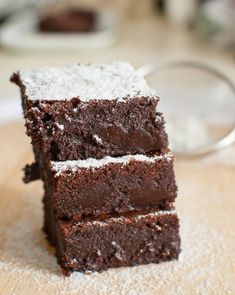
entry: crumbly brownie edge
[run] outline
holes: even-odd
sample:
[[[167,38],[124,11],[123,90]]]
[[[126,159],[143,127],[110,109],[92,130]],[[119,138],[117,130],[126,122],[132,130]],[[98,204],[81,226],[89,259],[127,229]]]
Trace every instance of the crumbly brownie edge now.
[[[71,130],[78,124],[72,121],[76,118],[81,122],[88,114],[84,114],[85,117],[77,118],[76,107],[77,105],[79,109],[78,114],[84,111],[84,107],[87,103],[81,102],[79,98],[75,98],[67,101],[56,101],[49,100],[33,101],[29,100],[25,93],[25,86],[21,84],[19,74],[12,75],[12,81],[19,85],[22,93],[22,101],[26,123],[26,127],[27,135],[31,137],[33,144],[37,145],[42,149],[49,159],[62,161],[65,160],[90,157],[101,158],[106,155],[120,156],[120,155],[136,153],[143,153],[161,149],[167,147],[168,141],[164,126],[164,120],[162,114],[156,112],[156,108],[159,98],[157,97],[138,97],[138,102],[135,102],[137,97],[127,97],[125,105],[129,105],[132,109],[138,107],[131,116],[135,113],[138,119],[143,110],[144,105],[144,117],[139,126],[126,125],[126,120],[120,124],[121,128],[112,124],[108,128],[112,129],[103,128],[101,122],[96,124],[98,129],[94,131],[94,126],[92,126],[93,119],[83,122],[87,128],[82,127],[84,136],[81,143],[74,141],[74,133],[79,139],[83,135],[77,130]],[[106,107],[106,114],[107,118],[102,118],[102,122],[106,120],[110,120],[113,115],[112,110],[119,108],[115,99],[106,103],[111,105]],[[95,101],[89,101],[89,113],[99,109]],[[101,105],[99,112],[103,112],[105,104],[105,100],[100,100]],[[136,118],[131,121],[128,119],[129,124],[140,121]],[[61,110],[65,110],[64,114],[67,119],[62,116]],[[118,120],[115,116],[115,122]],[[59,118],[57,114],[61,114]]]
[[[57,252],[58,261],[63,271],[67,276],[73,270],[84,272],[102,271],[111,268],[126,266],[134,266],[142,264],[157,263],[177,259],[180,251],[179,225],[177,215],[170,211],[165,214],[161,212],[156,214],[152,213],[129,218],[125,217],[111,218],[105,221],[93,221],[85,223],[71,223],[69,225],[62,221],[56,222]],[[102,236],[102,240],[97,238]]]

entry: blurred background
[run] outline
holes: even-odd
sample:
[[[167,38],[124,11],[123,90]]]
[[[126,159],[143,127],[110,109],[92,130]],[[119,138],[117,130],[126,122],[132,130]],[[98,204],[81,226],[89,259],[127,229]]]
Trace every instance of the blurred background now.
[[[0,122],[19,119],[21,115],[20,101],[18,89],[9,83],[9,77],[14,71],[26,68],[34,68],[47,65],[62,65],[80,62],[108,62],[114,60],[123,60],[131,62],[137,69],[147,64],[162,64],[174,61],[188,60],[211,67],[235,82],[235,0],[111,0],[73,0],[69,1],[41,0],[0,0],[0,75],[1,79],[0,92]],[[157,90],[162,99],[161,108],[169,119],[167,127],[170,134],[177,128],[181,132],[173,136],[172,143],[176,140],[178,145],[184,146],[190,139],[195,138],[198,145],[216,141],[232,128],[235,120],[235,101],[234,94],[227,82],[220,77],[203,68],[193,66],[186,69],[182,67],[172,70],[163,71],[155,70],[147,76],[150,85]],[[214,126],[220,127],[220,131],[213,135]],[[203,125],[205,121],[210,125],[206,130]]]

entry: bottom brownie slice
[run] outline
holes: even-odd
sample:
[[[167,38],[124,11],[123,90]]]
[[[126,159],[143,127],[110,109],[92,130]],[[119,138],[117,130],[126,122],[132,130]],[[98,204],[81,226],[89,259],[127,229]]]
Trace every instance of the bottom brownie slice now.
[[[67,275],[74,270],[85,272],[102,271],[112,267],[133,266],[141,264],[156,263],[177,259],[180,251],[179,223],[175,210],[171,210],[146,212],[131,212],[120,215],[104,215],[94,219],[87,218],[80,220],[76,218],[68,221],[56,219],[52,220],[55,216],[50,215],[50,222],[52,226],[47,227],[47,233],[50,241],[56,244],[56,249],[58,261],[65,275]],[[46,221],[49,222],[48,216]]]

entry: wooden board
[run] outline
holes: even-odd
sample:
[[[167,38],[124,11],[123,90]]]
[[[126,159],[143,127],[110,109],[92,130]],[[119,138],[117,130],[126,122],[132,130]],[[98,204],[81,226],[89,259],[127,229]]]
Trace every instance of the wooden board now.
[[[41,202],[42,190],[40,181],[25,186],[21,181],[22,175],[21,167],[32,161],[31,148],[21,121],[0,127],[0,214],[0,294],[126,294],[208,294],[235,294],[235,232],[234,228],[235,220],[235,146],[202,159],[186,160],[177,160],[176,171],[179,188],[179,196],[177,202],[177,208],[181,221],[182,252],[179,261],[128,268],[113,269],[99,274],[86,275],[77,273],[66,279],[62,276],[53,254],[53,249],[49,247],[41,230],[42,222],[42,209]]]

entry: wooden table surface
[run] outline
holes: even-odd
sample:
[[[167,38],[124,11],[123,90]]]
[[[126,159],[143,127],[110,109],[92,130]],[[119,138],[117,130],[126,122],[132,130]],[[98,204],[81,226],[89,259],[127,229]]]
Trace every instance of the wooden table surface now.
[[[24,133],[23,122],[19,121],[0,127],[0,161],[1,165],[0,176],[0,294],[126,294],[208,294],[235,294],[235,233],[234,229],[235,219],[235,146],[231,147],[202,159],[186,160],[178,159],[176,163],[176,173],[179,186],[179,196],[177,202],[177,209],[181,222],[182,251],[179,261],[128,268],[113,269],[99,274],[86,275],[77,273],[66,279],[62,276],[53,255],[54,249],[49,247],[41,230],[42,222],[42,209],[41,202],[42,190],[40,180],[26,186],[21,181],[22,173],[21,168],[32,160],[32,155],[29,140]]]

